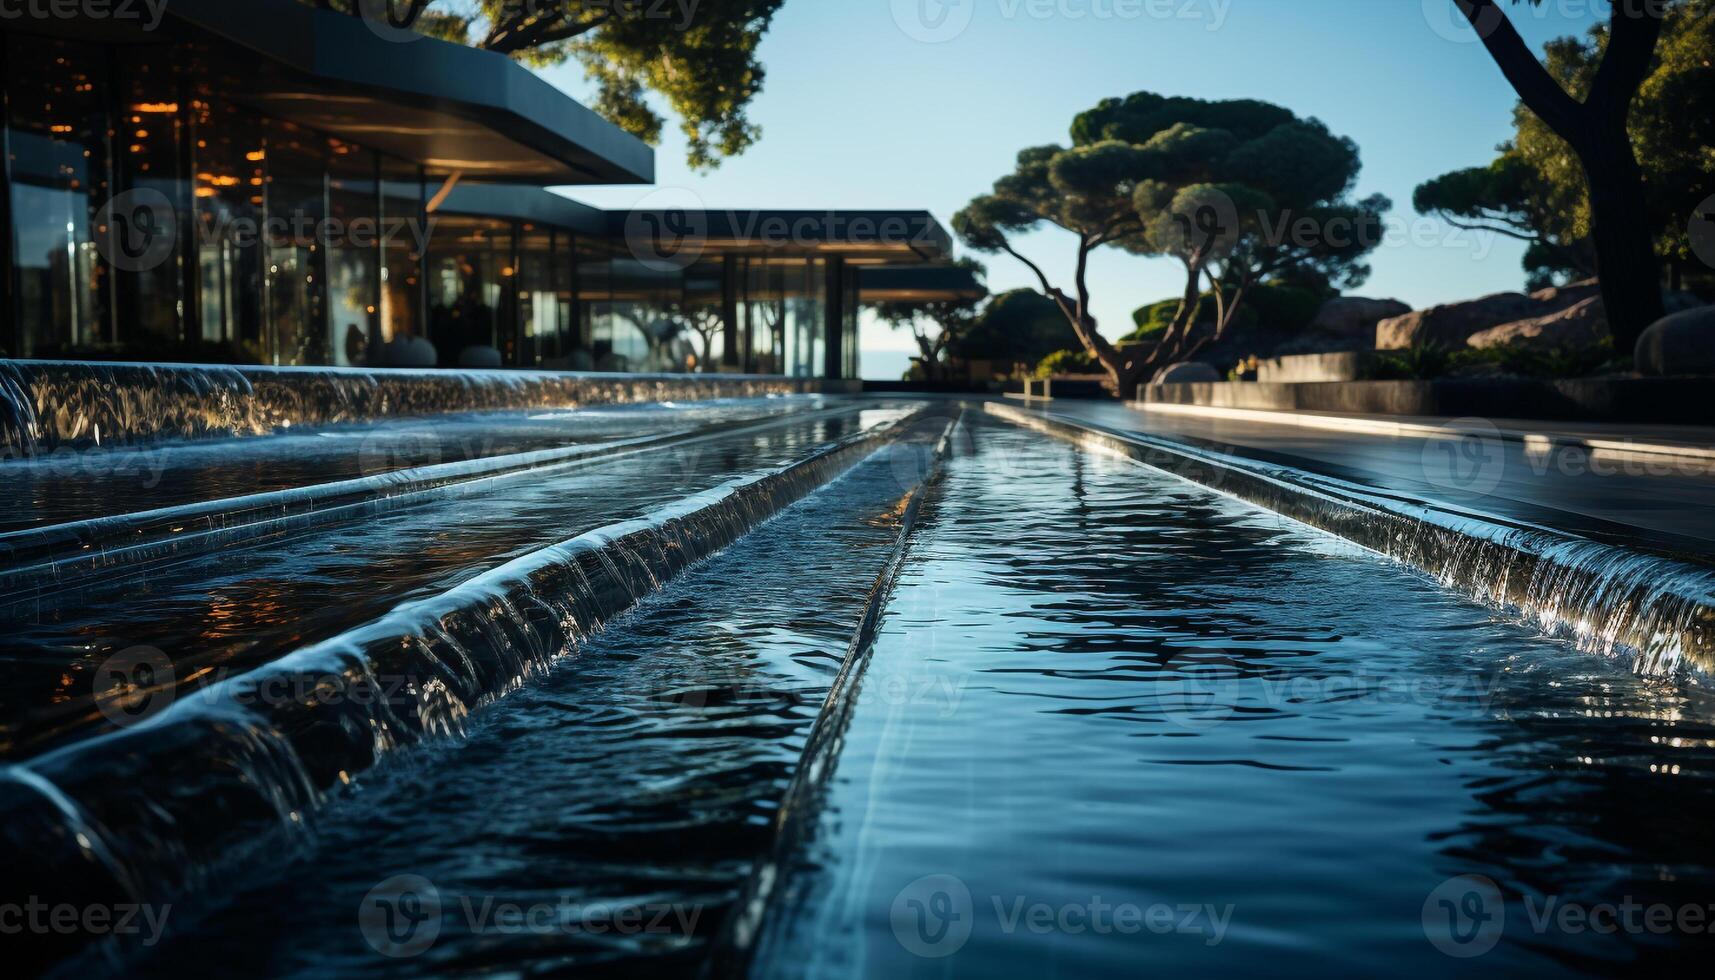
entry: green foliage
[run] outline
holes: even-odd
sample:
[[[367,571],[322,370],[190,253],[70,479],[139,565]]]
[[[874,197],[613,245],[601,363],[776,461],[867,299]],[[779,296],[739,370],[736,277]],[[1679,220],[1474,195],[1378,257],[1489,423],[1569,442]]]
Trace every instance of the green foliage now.
[[[1307,285],[1265,283],[1251,288],[1245,307],[1235,316],[1234,327],[1241,330],[1264,329],[1283,335],[1293,335],[1306,330],[1324,302],[1335,294],[1332,290],[1315,288]],[[1134,330],[1121,342],[1152,342],[1168,328],[1178,310],[1180,300],[1169,299],[1141,307],[1133,313]],[[1217,303],[1213,293],[1203,293],[1194,322],[1202,324],[1213,323],[1217,315]]]
[[[1048,378],[1058,375],[1078,375],[1100,373],[1102,368],[1095,358],[1081,350],[1061,350],[1048,355],[1039,362],[1035,370],[1035,377],[1040,378]]]
[[[1265,284],[1252,290],[1248,308],[1255,313],[1255,321],[1258,326],[1282,334],[1295,335],[1307,329],[1325,302],[1337,294],[1331,290],[1322,290],[1300,285],[1278,284]]]
[[[1519,347],[1450,350],[1436,345],[1427,345],[1379,354],[1365,376],[1371,380],[1431,380],[1451,376],[1463,370],[1492,365],[1500,374],[1541,379],[1573,378],[1630,370],[1630,357],[1617,357],[1611,338],[1604,338],[1598,345],[1581,348],[1556,348],[1547,350]]]
[[[879,319],[888,324],[892,329],[909,328],[919,348],[921,359],[919,371],[926,368],[933,376],[946,353],[978,324],[980,299],[955,299],[927,301],[899,301],[876,303],[872,308]],[[980,282],[986,274],[986,268],[977,260],[965,256],[955,263],[956,267],[967,270]],[[935,328],[933,335],[925,328],[931,325]]]
[[[1019,289],[1002,293],[992,298],[966,333],[952,342],[950,353],[955,357],[965,360],[989,360],[998,365],[1035,364],[1050,353],[1079,346],[1079,340],[1057,305],[1034,290]]]
[[[1515,110],[1515,135],[1492,165],[1445,174],[1419,187],[1413,201],[1420,212],[1436,214],[1457,225],[1497,231],[1532,243],[1524,261],[1534,286],[1553,276],[1582,278],[1594,273],[1591,211],[1586,176],[1573,150],[1522,104]],[[1661,258],[1691,263],[1687,230],[1694,207],[1715,193],[1715,1],[1676,0],[1665,21],[1654,65],[1634,101],[1628,128],[1646,183],[1650,222]],[[1544,63],[1552,78],[1579,100],[1589,92],[1606,50],[1609,29],[1604,23],[1582,38],[1561,38],[1546,45]]]
[[[755,54],[783,0],[701,0],[687,7],[664,7],[647,0],[385,0],[390,21],[430,35],[503,53],[536,67],[577,60],[598,90],[593,107],[608,120],[652,144],[659,141],[665,121],[649,104],[649,94],[658,95],[680,120],[693,169],[709,169],[752,146],[761,132],[748,118],[748,108],[762,88],[765,73]],[[356,16],[365,12],[359,0],[304,0]]]
[[[983,252],[1006,251],[1028,266],[1118,384],[1130,383],[1123,375],[1147,369],[1148,361],[1124,358],[1097,333],[1088,312],[1086,272],[1091,251],[1113,245],[1144,256],[1173,256],[1186,264],[1188,294],[1197,295],[1206,275],[1228,300],[1229,325],[1260,286],[1317,282],[1339,287],[1361,285],[1370,272],[1363,258],[1381,243],[1381,220],[1392,203],[1380,195],[1357,201],[1349,196],[1361,164],[1355,143],[1330,133],[1322,123],[1258,100],[1210,101],[1142,92],[1103,101],[1073,120],[1070,145],[1030,146],[1019,153],[1015,168],[954,216],[954,229],[968,247]],[[1078,240],[1075,292],[1058,290],[1042,268],[1011,247],[1010,237],[1047,224],[1071,232]],[[1132,340],[1149,338],[1160,330],[1153,321],[1140,321]],[[1188,338],[1181,329],[1170,344],[1183,347]],[[1156,343],[1156,354],[1169,350],[1165,342]]]
[[[1445,376],[1455,366],[1452,353],[1442,346],[1430,344],[1379,354],[1368,370],[1367,377],[1372,380],[1427,380]]]

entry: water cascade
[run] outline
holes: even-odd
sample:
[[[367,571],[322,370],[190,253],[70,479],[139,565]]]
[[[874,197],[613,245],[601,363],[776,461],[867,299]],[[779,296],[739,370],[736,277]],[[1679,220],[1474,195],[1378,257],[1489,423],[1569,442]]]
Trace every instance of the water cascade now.
[[[1591,653],[1630,658],[1634,671],[1667,676],[1686,668],[1715,669],[1715,570],[1671,558],[1627,550],[1540,527],[1467,514],[1286,467],[1235,459],[1176,443],[1028,413],[1009,406],[990,403],[984,406],[989,415],[1100,451],[1120,455],[1258,505],[1346,539],[1424,571],[1445,586],[1534,620],[1547,632],[1569,636]]]
[[[270,434],[298,426],[318,426],[450,413],[561,408],[597,405],[817,392],[841,383],[810,379],[724,375],[651,375],[506,371],[240,367],[39,361],[0,361],[0,459],[96,445],[131,444],[173,439],[224,438]]]
[[[699,493],[640,518],[599,529],[523,556],[442,594],[403,605],[377,621],[294,653],[257,670],[188,693],[134,724],[0,770],[0,808],[8,851],[18,859],[8,873],[8,891],[64,903],[155,901],[203,881],[224,858],[241,853],[273,829],[300,827],[329,789],[343,784],[392,749],[428,737],[460,733],[468,714],[579,647],[586,638],[692,563],[707,557],[885,445],[924,424],[946,424],[918,413],[827,446],[797,463]],[[126,690],[114,694],[134,701],[172,691]]]
[[[268,535],[298,533],[338,521],[350,521],[460,493],[486,491],[491,480],[528,476],[545,476],[575,466],[782,425],[786,418],[721,421],[690,430],[408,468],[355,479],[0,533],[0,599],[45,589],[63,589],[73,578],[124,573],[145,563],[179,559]],[[792,413],[791,421],[837,416],[839,408]]]

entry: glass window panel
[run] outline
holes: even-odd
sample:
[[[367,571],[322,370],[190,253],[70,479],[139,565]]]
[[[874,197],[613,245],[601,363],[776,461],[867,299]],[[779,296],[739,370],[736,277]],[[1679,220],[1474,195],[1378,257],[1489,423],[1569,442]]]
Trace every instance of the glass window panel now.
[[[317,363],[350,364],[348,353],[358,337],[388,342],[380,327],[379,202],[376,155],[354,144],[329,138],[327,218],[322,237],[327,250],[329,310],[328,330]]]
[[[413,175],[409,180],[387,179],[382,200],[382,219],[380,223],[381,275],[379,326],[382,342],[411,344],[421,338],[425,320],[422,312],[424,255],[428,237],[421,214],[424,190],[421,180]]]
[[[157,264],[128,271],[115,277],[118,299],[118,330],[127,356],[158,357],[174,352],[187,359],[223,362],[256,363],[262,353],[257,346],[185,344],[184,320],[189,303],[185,293],[185,262],[193,236],[191,189],[184,160],[189,111],[170,47],[125,48],[120,54],[122,78],[120,117],[114,133],[119,184],[126,190],[152,191],[170,204],[171,212],[157,217],[174,237],[174,247]]]
[[[268,361],[275,364],[304,365],[327,363],[322,347],[327,331],[324,257],[319,230],[325,216],[326,144],[321,137],[288,123],[269,120],[266,129],[266,203],[270,231],[266,238],[265,293],[266,301],[265,346]],[[351,347],[341,338],[348,362],[363,356],[365,344]]]
[[[550,230],[526,224],[520,230],[518,241],[518,299],[520,310],[520,335],[516,364],[535,368],[560,357],[559,303],[552,271],[554,260],[554,236]]]
[[[6,37],[8,65],[7,96],[12,193],[11,207],[19,346],[22,356],[77,355],[116,348],[108,274],[94,244],[94,216],[110,196],[106,61],[102,48],[59,40],[10,34]]]
[[[435,215],[426,269],[430,293],[429,338],[438,353],[439,363],[451,367],[489,351],[499,352],[500,327],[512,309],[508,297],[510,290],[512,236],[510,223],[493,219]]]
[[[219,101],[199,97],[191,104],[195,139],[194,184],[199,301],[198,338],[207,345],[263,345],[261,232],[264,214],[265,152],[260,125],[254,114]]]

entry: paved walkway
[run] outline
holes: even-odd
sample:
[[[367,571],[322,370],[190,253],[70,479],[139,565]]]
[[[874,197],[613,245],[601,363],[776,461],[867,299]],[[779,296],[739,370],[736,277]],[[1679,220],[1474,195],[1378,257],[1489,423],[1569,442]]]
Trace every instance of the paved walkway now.
[[[1217,416],[1146,410],[1110,402],[1060,400],[1031,408],[1116,430],[1166,437],[1508,519],[1545,525],[1613,543],[1715,560],[1715,429],[1661,426],[1584,425],[1513,420],[1462,420],[1353,416],[1319,416],[1343,421],[1325,423],[1289,413],[1227,413]]]

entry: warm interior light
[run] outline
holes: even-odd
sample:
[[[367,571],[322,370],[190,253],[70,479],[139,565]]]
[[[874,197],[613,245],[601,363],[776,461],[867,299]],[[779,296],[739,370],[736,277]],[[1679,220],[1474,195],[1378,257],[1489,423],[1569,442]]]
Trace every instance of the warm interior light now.
[[[179,112],[179,105],[175,102],[160,103],[156,102],[139,103],[133,107],[134,111],[144,113],[151,113],[170,114]]]

